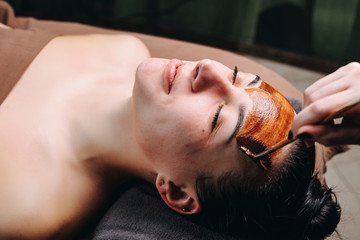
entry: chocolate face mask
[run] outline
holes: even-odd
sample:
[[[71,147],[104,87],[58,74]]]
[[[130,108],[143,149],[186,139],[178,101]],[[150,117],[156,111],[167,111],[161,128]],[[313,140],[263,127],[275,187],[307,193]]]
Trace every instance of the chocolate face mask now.
[[[258,88],[250,88],[245,90],[252,102],[252,108],[248,112],[244,125],[238,133],[236,137],[238,144],[243,151],[248,154],[257,154],[279,142],[288,136],[295,113],[291,105],[283,95],[265,82],[262,82]],[[271,169],[271,163],[274,157],[281,152],[281,149],[261,159],[260,163],[266,171],[267,170]]]

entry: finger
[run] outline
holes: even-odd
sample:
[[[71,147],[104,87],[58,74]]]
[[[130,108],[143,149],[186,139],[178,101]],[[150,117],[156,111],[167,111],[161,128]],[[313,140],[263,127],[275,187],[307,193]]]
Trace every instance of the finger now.
[[[304,106],[307,106],[316,101],[327,96],[329,96],[340,92],[346,90],[348,86],[347,85],[345,81],[341,81],[341,78],[340,81],[335,81],[331,82],[324,87],[320,88],[315,91],[310,95],[308,95],[304,96]]]
[[[298,133],[299,135],[298,130],[300,126],[307,125],[316,124],[320,122],[335,109],[346,104],[347,102],[351,101],[352,96],[347,91],[343,91],[334,95],[325,97],[311,104],[302,110],[299,114],[295,116],[291,129],[295,137]]]
[[[339,69],[332,73],[322,78],[311,85],[304,91],[305,95],[310,95],[320,88],[326,87],[326,86],[332,82],[337,80],[343,77],[345,73],[343,72],[343,68],[339,68]]]
[[[360,127],[357,125],[346,126],[338,125],[333,126],[325,125],[307,125],[300,128],[299,133],[305,134],[312,136],[312,139],[326,146],[336,145],[351,144],[360,144]]]

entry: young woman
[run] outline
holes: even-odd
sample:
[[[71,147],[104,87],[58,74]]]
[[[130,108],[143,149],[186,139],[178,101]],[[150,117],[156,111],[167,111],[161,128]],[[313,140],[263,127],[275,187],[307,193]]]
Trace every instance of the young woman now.
[[[183,214],[196,214],[215,200],[230,195],[231,202],[240,197],[244,203],[261,197],[264,191],[270,196],[273,186],[280,188],[293,177],[287,175],[291,168],[290,156],[303,156],[295,153],[298,146],[288,146],[271,155],[266,162],[257,165],[244,152],[243,147],[255,153],[287,137],[290,129],[294,111],[285,98],[253,74],[238,72],[214,61],[185,62],[178,60],[148,59],[148,52],[143,44],[134,37],[123,35],[115,36],[89,35],[74,37],[56,37],[44,48],[31,64],[2,104],[0,110],[1,168],[1,197],[2,207],[1,232],[4,237],[15,235],[37,238],[66,234],[75,230],[93,211],[101,206],[114,185],[120,184],[133,177],[142,178],[156,185],[161,196],[169,207]],[[299,194],[303,199],[313,172],[314,158],[304,158],[304,164],[308,173],[307,178],[296,181],[305,183]],[[207,191],[199,196],[201,187],[217,179],[225,179],[224,190],[214,183],[214,191]],[[297,203],[289,203],[291,207],[291,219],[296,211],[301,210]],[[268,214],[265,210],[259,215],[266,219]],[[227,187],[227,181],[231,181],[232,190]],[[231,196],[240,192],[245,192],[240,196]],[[290,174],[301,170],[293,169]]]
[[[51,39],[21,75],[16,85],[7,95],[0,108],[0,214],[0,238],[19,239],[66,239],[75,235],[78,229],[103,208],[115,188],[134,178],[142,178],[154,184],[165,203],[177,213],[198,216],[207,225],[236,236],[242,235],[253,238],[302,239],[323,239],[334,231],[340,218],[339,208],[332,196],[332,190],[321,185],[314,171],[314,148],[307,149],[300,140],[276,152],[256,163],[248,156],[248,152],[256,153],[287,137],[295,114],[286,98],[254,74],[231,69],[218,62],[206,59],[194,62],[153,58],[149,58],[149,52],[142,42],[130,35],[85,35],[81,36],[61,36]]]

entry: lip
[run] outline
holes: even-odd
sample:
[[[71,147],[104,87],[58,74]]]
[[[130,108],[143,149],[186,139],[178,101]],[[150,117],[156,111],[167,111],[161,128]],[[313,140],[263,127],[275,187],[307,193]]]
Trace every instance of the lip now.
[[[169,95],[171,91],[171,90],[174,85],[175,77],[177,75],[177,71],[179,67],[183,65],[183,63],[181,60],[177,59],[173,59],[169,61],[169,62],[166,66],[164,72],[164,80],[165,90]]]

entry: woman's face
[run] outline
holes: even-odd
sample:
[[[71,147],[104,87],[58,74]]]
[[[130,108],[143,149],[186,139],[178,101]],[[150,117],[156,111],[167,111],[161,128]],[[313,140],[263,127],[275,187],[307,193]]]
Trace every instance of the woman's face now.
[[[245,175],[251,175],[265,173],[240,148],[243,140],[245,148],[251,150],[258,149],[257,144],[267,147],[280,139],[286,138],[290,128],[294,112],[291,106],[283,96],[257,78],[255,74],[237,72],[215,61],[205,59],[197,62],[180,61],[176,59],[171,60],[154,58],[144,61],[137,70],[133,96],[135,111],[136,138],[146,157],[150,159],[164,172],[178,178],[196,178],[200,171],[217,176],[226,171],[235,169]],[[279,122],[286,122],[277,130],[273,125]],[[277,136],[271,141],[267,139],[272,135]],[[272,155],[272,160],[277,159],[279,155]],[[289,105],[285,107],[277,105]]]

